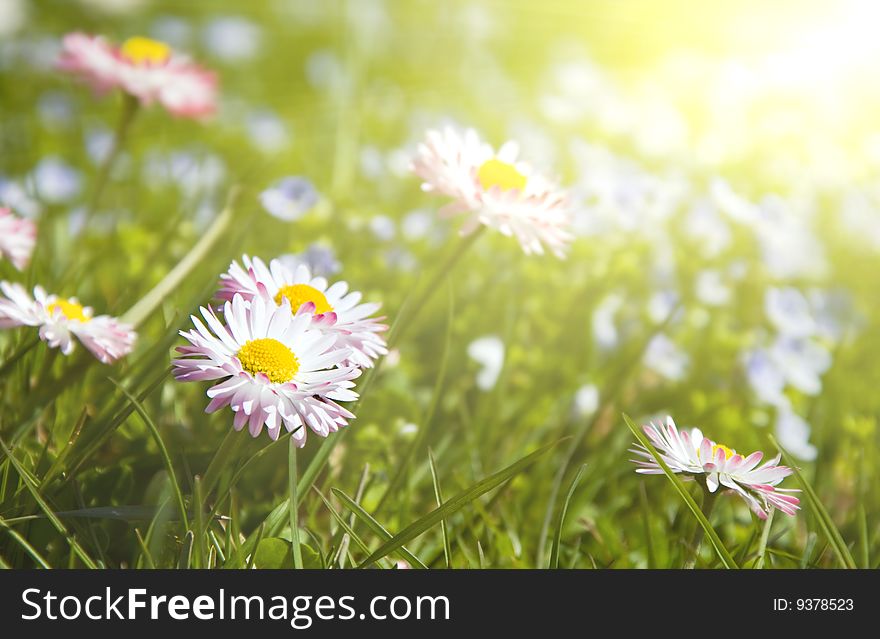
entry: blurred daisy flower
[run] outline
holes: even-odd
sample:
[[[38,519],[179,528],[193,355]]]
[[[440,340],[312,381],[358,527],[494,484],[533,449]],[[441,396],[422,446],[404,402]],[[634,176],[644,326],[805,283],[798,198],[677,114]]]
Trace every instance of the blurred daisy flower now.
[[[249,302],[237,294],[223,306],[223,321],[208,307],[200,308],[205,324],[193,315],[194,330],[180,332],[191,344],[176,348],[183,356],[172,361],[175,378],[180,381],[220,380],[206,392],[210,400],[205,412],[212,413],[228,405],[235,414],[233,424],[237,431],[247,426],[250,435],[257,438],[265,425],[270,437],[275,441],[285,427],[300,448],[306,443],[306,425],[323,438],[344,426],[355,416],[335,402],[357,400],[353,380],[361,373],[357,368],[343,365],[350,355],[350,349],[337,347],[337,335],[312,329],[312,317],[307,314],[294,314],[287,298],[279,306],[257,296]]]
[[[337,337],[337,347],[349,349],[349,355],[342,361],[342,365],[368,369],[379,356],[387,354],[386,342],[379,334],[388,328],[380,322],[381,318],[369,317],[379,310],[380,303],[360,303],[362,296],[361,292],[350,291],[347,283],[342,280],[331,285],[326,278],[312,275],[308,267],[302,263],[293,271],[276,258],[267,265],[258,258],[245,255],[242,259],[243,265],[233,261],[227,273],[220,275],[218,298],[227,301],[240,294],[247,302],[260,297],[278,305],[287,304],[291,313],[296,315],[307,314],[311,316],[314,328]]]
[[[0,257],[8,259],[16,269],[23,270],[29,262],[36,240],[36,225],[30,220],[18,217],[8,208],[0,207]]]
[[[0,329],[28,326],[39,327],[40,338],[53,348],[59,348],[67,356],[75,349],[74,336],[102,363],[109,364],[131,352],[137,336],[132,327],[108,315],[94,316],[92,308],[84,306],[75,298],[64,298],[46,293],[40,286],[35,287],[33,297],[20,285],[2,281],[0,285]]]
[[[492,390],[495,386],[503,369],[505,354],[505,347],[503,342],[497,335],[488,335],[476,339],[467,346],[467,355],[482,367],[476,377],[477,385],[483,392]]]
[[[266,211],[273,216],[284,221],[295,221],[299,219],[318,203],[319,195],[313,184],[305,177],[293,176],[282,179],[260,194],[260,201]]]
[[[798,490],[777,488],[778,484],[793,472],[790,468],[778,465],[780,455],[760,466],[764,453],[757,452],[744,456],[722,444],[717,443],[705,437],[698,428],[679,432],[671,417],[667,417],[665,424],[648,424],[642,429],[671,471],[693,478],[701,477],[709,491],[713,494],[721,487],[731,490],[743,499],[760,519],[766,519],[771,508],[776,508],[788,515],[794,515],[799,508],[799,499],[789,494]],[[639,444],[630,451],[643,458],[634,461],[639,467],[635,472],[645,474],[663,474],[663,471],[649,451]]]
[[[515,142],[507,142],[496,153],[491,146],[481,141],[476,132],[470,128],[462,135],[448,126],[443,131],[429,130],[424,143],[419,145],[417,153],[411,164],[411,171],[424,180],[422,190],[452,197],[454,201],[441,209],[441,216],[468,214],[468,219],[461,231],[465,235],[474,231],[481,225],[493,228],[508,236],[516,237],[526,254],[543,254],[545,247],[561,258],[565,256],[564,250],[572,238],[569,232],[570,205],[568,195],[549,179],[535,172],[526,164],[518,160],[519,149]]]
[[[136,99],[144,106],[157,102],[175,116],[197,118],[212,114],[216,107],[216,76],[179,55],[168,44],[143,37],[134,37],[117,46],[102,38],[81,33],[65,35],[58,66],[63,70],[83,79],[101,94],[117,88]]]

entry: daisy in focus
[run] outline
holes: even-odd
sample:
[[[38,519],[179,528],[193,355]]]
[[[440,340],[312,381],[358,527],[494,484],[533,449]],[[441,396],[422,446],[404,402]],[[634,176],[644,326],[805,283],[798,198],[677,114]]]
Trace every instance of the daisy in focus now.
[[[519,149],[515,142],[507,142],[496,152],[479,138],[475,130],[469,129],[462,135],[450,126],[441,131],[430,130],[411,164],[410,170],[424,181],[422,189],[427,192],[436,192],[453,198],[453,202],[443,207],[440,212],[444,217],[467,213],[468,218],[462,229],[462,235],[470,234],[481,225],[496,229],[505,235],[516,237],[526,254],[544,254],[545,247],[562,259],[572,236],[568,231],[570,208],[569,196],[550,179],[537,173],[518,159]]]
[[[93,315],[92,308],[84,306],[75,298],[64,298],[46,293],[40,286],[35,287],[33,297],[20,285],[2,281],[0,285],[0,329],[4,329],[25,326],[39,327],[39,337],[53,348],[59,348],[65,356],[71,354],[75,347],[74,336],[102,363],[109,364],[131,352],[137,336],[130,326],[108,315]]]
[[[117,46],[102,38],[81,33],[74,33],[64,36],[62,51],[58,64],[61,69],[83,79],[98,93],[105,93],[116,88],[137,99],[144,107],[157,102],[175,116],[198,118],[212,114],[216,107],[216,76],[177,54],[167,44],[144,37],[133,37]]]
[[[8,259],[16,269],[23,270],[28,264],[36,242],[36,226],[32,221],[16,216],[8,208],[0,207],[0,257]]]
[[[691,478],[702,477],[709,492],[714,493],[721,486],[734,492],[742,498],[759,518],[766,519],[771,508],[776,508],[788,515],[794,515],[799,508],[799,499],[789,494],[798,490],[777,488],[782,479],[792,474],[792,469],[778,465],[781,455],[759,466],[764,454],[760,451],[744,456],[722,444],[717,443],[703,436],[702,432],[696,428],[689,431],[678,431],[671,417],[667,417],[665,424],[651,424],[643,426],[643,430],[672,472],[684,474]],[[646,474],[664,474],[650,452],[640,445],[630,451],[644,459],[633,460],[639,467],[635,472]]]
[[[271,439],[276,440],[284,427],[300,448],[306,444],[306,425],[323,438],[345,426],[355,416],[335,402],[357,400],[352,380],[361,374],[358,368],[340,365],[350,356],[350,349],[337,347],[337,336],[313,329],[311,315],[292,313],[290,302],[285,299],[280,306],[257,296],[248,303],[241,295],[236,295],[223,306],[223,322],[210,307],[200,308],[204,323],[193,315],[195,329],[180,333],[190,344],[176,349],[183,356],[171,362],[177,381],[219,381],[206,392],[210,400],[205,412],[212,413],[228,405],[234,413],[233,427],[239,431],[246,425],[251,436],[258,437],[265,425]]]
[[[286,301],[293,314],[310,314],[313,319],[313,328],[336,335],[338,347],[350,349],[350,355],[342,362],[342,366],[372,367],[376,359],[388,353],[385,341],[380,334],[388,328],[380,322],[382,318],[370,317],[380,309],[379,303],[360,303],[362,296],[361,292],[350,291],[347,282],[340,281],[330,285],[327,279],[319,276],[313,277],[308,267],[302,263],[293,271],[278,259],[271,260],[268,267],[260,258],[243,255],[242,264],[233,261],[227,272],[220,276],[218,299],[230,300],[239,293],[247,302],[259,296],[279,306]]]

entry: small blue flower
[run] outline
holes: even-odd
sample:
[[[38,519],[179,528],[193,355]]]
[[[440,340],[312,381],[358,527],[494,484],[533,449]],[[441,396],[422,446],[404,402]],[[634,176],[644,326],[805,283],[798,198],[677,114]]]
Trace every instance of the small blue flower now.
[[[307,178],[295,176],[285,178],[276,183],[271,187],[260,194],[260,201],[267,212],[277,218],[286,221],[296,221],[317,204],[319,195],[313,184]]]
[[[60,158],[54,156],[44,157],[35,168],[31,175],[36,191],[42,199],[53,204],[58,204],[70,200],[80,193],[82,182],[80,173]]]
[[[301,264],[306,265],[313,276],[329,277],[340,272],[343,266],[337,259],[335,253],[331,247],[318,243],[311,243],[302,253],[282,255],[279,259],[286,267],[293,271]]]

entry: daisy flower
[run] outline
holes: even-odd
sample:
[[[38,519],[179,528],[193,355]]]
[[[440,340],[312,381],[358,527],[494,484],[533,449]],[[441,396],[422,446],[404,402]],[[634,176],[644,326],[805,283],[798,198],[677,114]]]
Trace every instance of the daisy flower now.
[[[313,327],[337,336],[337,347],[350,349],[350,355],[340,363],[344,366],[354,366],[368,369],[379,356],[387,354],[386,344],[380,333],[388,329],[379,318],[371,317],[381,306],[377,303],[360,303],[362,296],[360,292],[350,291],[346,282],[340,281],[330,285],[327,279],[319,276],[313,277],[308,267],[302,263],[292,271],[281,260],[273,259],[267,266],[261,259],[244,255],[242,259],[243,265],[233,261],[227,273],[220,275],[218,299],[230,300],[238,293],[247,301],[260,297],[280,305],[286,301],[293,314],[310,314],[313,318]]]
[[[2,281],[0,285],[0,329],[28,326],[39,327],[39,337],[53,348],[59,348],[67,356],[75,349],[74,336],[102,363],[109,364],[131,352],[137,335],[130,326],[108,315],[94,316],[92,308],[84,306],[75,298],[64,298],[46,293],[41,286],[34,287],[33,298],[21,285]]]
[[[535,172],[526,164],[518,160],[519,149],[515,142],[507,142],[496,152],[479,138],[475,130],[469,129],[462,135],[449,126],[442,131],[430,130],[409,169],[423,180],[422,190],[452,197],[454,201],[441,209],[441,216],[467,214],[468,218],[461,232],[468,235],[482,225],[496,229],[505,235],[517,238],[526,254],[543,254],[545,246],[560,258],[572,237],[568,231],[570,205],[568,195],[549,179]]]
[[[14,215],[8,208],[0,207],[0,256],[9,260],[17,270],[22,270],[27,266],[36,241],[36,226],[32,221]]]
[[[167,44],[144,37],[133,37],[117,46],[102,38],[81,33],[74,33],[64,36],[62,51],[58,64],[61,69],[83,79],[101,94],[117,88],[132,96],[145,106],[157,102],[175,116],[198,118],[214,113],[216,104],[216,76],[177,54]]]
[[[191,344],[176,348],[182,357],[172,361],[175,378],[180,381],[221,380],[206,392],[210,400],[205,412],[212,413],[228,405],[234,413],[233,427],[239,431],[247,424],[250,435],[257,438],[265,425],[271,439],[278,439],[282,426],[290,433],[299,447],[306,445],[306,425],[323,438],[343,426],[355,416],[335,402],[355,400],[358,396],[352,389],[359,369],[341,365],[350,355],[349,348],[337,348],[337,335],[313,329],[311,315],[291,313],[290,302],[285,299],[279,306],[258,296],[247,302],[240,294],[223,304],[223,323],[210,307],[200,308],[204,323],[193,315],[194,330],[180,332]]]
[[[671,417],[667,417],[665,425],[652,423],[642,428],[672,472],[686,475],[690,478],[702,477],[709,491],[713,493],[721,486],[734,492],[742,498],[759,518],[765,519],[773,506],[788,515],[794,515],[799,507],[799,499],[787,493],[800,492],[795,489],[782,489],[776,487],[784,478],[792,474],[792,469],[778,465],[780,455],[758,467],[764,455],[757,451],[745,456],[723,445],[706,438],[698,428],[679,432]],[[633,460],[639,467],[635,472],[646,474],[664,474],[662,470],[649,451],[640,445],[630,451],[644,459]]]

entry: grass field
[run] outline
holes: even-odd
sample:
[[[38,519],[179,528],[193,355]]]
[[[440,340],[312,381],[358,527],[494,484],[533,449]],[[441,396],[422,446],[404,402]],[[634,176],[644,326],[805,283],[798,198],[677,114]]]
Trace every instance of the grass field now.
[[[72,298],[131,325],[138,337],[130,354],[104,365],[80,341],[68,356],[41,339],[35,326],[5,326],[0,302],[0,523],[0,567],[647,568],[875,568],[880,562],[880,394],[880,288],[880,89],[872,3],[819,1],[511,2],[298,1],[0,0],[0,205],[37,225],[36,245],[26,267],[0,258],[0,280]],[[359,400],[339,402],[357,418],[325,439],[312,431],[300,449],[283,428],[279,439],[234,430],[229,407],[207,414],[209,381],[177,382],[171,363],[202,306],[215,306],[218,278],[245,255],[305,264],[380,304],[389,352],[354,380]],[[422,190],[410,166],[429,130],[472,127],[496,149],[509,139],[520,143],[522,160],[557,180],[569,192],[566,257],[526,254],[515,239],[488,227],[462,237],[463,218],[437,215],[450,198]],[[112,43],[143,35],[184,52],[219,78],[217,113],[198,121],[111,91],[101,96],[57,66],[63,37],[71,31],[105,35]],[[638,426],[668,416],[745,455],[758,450],[798,470],[779,486],[801,490],[795,516],[775,510],[763,521],[724,485],[712,494],[680,475],[637,475],[633,444],[648,443]],[[291,175],[301,179],[281,218],[267,211],[265,191]]]

